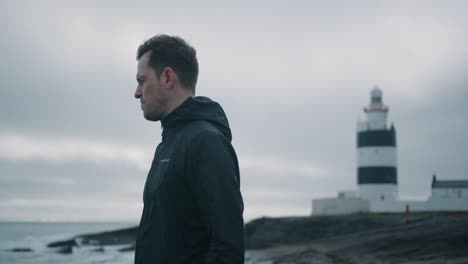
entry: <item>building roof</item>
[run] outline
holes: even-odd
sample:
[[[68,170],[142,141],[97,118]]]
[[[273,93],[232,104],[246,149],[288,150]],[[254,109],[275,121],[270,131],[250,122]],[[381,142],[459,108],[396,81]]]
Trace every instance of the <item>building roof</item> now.
[[[432,188],[468,188],[468,180],[438,180],[436,179],[436,175],[435,174],[433,175]]]

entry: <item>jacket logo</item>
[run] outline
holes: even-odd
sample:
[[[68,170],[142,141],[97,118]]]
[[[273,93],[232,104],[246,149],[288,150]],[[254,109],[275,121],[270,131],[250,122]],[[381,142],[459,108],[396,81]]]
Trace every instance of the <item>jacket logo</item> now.
[[[164,159],[163,159],[159,161],[161,163],[168,162],[171,160],[168,158]]]

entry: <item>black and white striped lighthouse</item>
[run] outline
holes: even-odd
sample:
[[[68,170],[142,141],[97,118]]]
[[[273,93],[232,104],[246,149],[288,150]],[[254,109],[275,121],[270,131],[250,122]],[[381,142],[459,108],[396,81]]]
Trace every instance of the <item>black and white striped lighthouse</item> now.
[[[382,99],[382,91],[376,87],[371,91],[371,100],[369,106],[364,108],[365,116],[365,120],[358,122],[357,141],[357,178],[360,196],[371,201],[371,205],[376,202],[383,204],[382,202],[398,199],[396,133],[393,123],[390,127],[387,124],[387,119],[388,107],[383,104]]]

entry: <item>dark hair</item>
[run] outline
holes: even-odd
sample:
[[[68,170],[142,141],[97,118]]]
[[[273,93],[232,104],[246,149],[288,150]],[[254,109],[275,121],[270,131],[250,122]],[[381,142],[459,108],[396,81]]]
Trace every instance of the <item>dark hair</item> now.
[[[195,49],[184,40],[177,36],[171,36],[162,34],[158,34],[145,41],[138,47],[137,56],[138,61],[147,51],[152,51],[149,61],[149,65],[155,72],[158,80],[166,67],[170,67],[178,76],[183,86],[190,89],[195,90],[198,77],[198,63]]]

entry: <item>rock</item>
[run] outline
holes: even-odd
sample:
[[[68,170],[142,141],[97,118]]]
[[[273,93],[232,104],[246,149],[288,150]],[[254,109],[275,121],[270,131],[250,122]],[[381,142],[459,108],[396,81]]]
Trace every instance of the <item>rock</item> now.
[[[111,245],[122,245],[135,243],[138,231],[138,227],[129,228],[112,231],[104,232],[93,234],[89,234],[81,235],[74,238],[76,239],[80,239],[80,245],[100,245],[104,246]]]
[[[402,223],[400,217],[394,216],[386,216],[384,217],[364,215],[352,215],[348,216],[325,216],[303,217],[265,218],[256,219],[246,224],[245,228],[246,238],[246,249],[259,249],[271,247],[277,245],[300,243],[304,243],[310,241],[340,235],[349,234],[362,231],[366,231],[391,226],[395,226]]]
[[[46,246],[49,247],[53,248],[58,247],[69,247],[78,246],[78,245],[75,240],[76,239],[71,239],[69,240],[60,241],[56,242],[50,243]]]
[[[96,248],[95,251],[104,251],[104,248],[102,246],[115,245],[127,245],[135,243],[138,230],[138,227],[129,228],[92,234],[85,234],[76,236],[71,239],[49,243],[46,247],[53,248],[58,248],[57,253],[68,254],[72,253],[73,247],[86,246],[101,246]],[[134,245],[133,247],[125,248],[126,251],[134,250]]]
[[[73,246],[69,245],[65,245],[65,246],[58,247],[56,248],[56,252],[62,254],[71,254],[73,251]]]
[[[294,254],[292,254],[274,258],[272,260],[274,264],[289,264],[293,263],[298,264],[313,263],[328,264],[332,264],[336,263],[336,261],[328,255],[310,249]]]
[[[246,224],[246,248],[261,252],[263,257],[266,254],[271,263],[356,263],[363,264],[380,263],[384,264],[395,263],[425,263],[430,260],[434,263],[467,263],[468,257],[468,213],[443,213],[390,214],[371,214],[336,216],[320,216],[285,218],[261,218]],[[284,250],[301,247],[302,251]]]
[[[124,247],[119,249],[118,251],[121,252],[126,252],[135,251],[135,249],[136,245],[134,244],[131,245],[126,247]]]
[[[18,252],[32,252],[34,251],[30,248],[14,248],[12,249],[7,250],[5,251]]]

